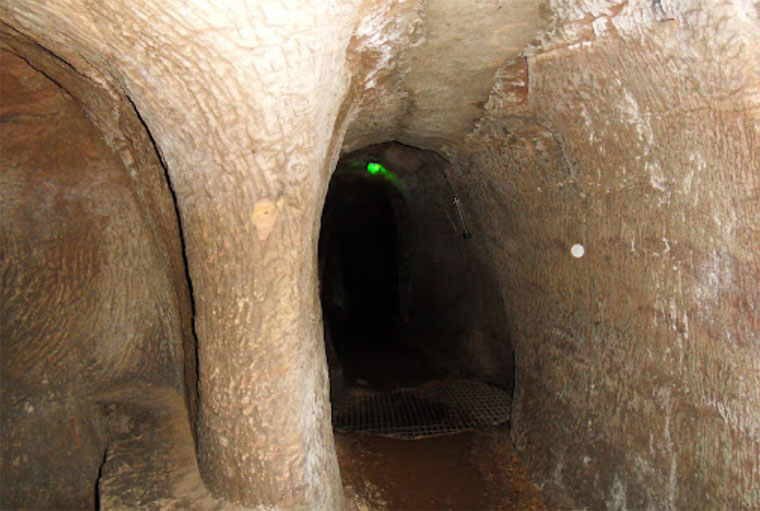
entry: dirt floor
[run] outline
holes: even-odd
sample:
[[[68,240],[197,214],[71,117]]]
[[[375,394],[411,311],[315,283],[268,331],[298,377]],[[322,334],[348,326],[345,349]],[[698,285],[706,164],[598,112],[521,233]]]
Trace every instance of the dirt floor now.
[[[335,433],[336,447],[349,510],[353,511],[386,510],[545,510],[543,498],[539,490],[532,482],[513,448],[507,426],[487,431],[474,431],[416,440],[402,440],[371,435]]]

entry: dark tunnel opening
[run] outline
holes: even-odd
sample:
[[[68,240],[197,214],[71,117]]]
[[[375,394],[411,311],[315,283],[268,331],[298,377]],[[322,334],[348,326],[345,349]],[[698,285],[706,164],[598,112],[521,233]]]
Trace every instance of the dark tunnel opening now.
[[[499,487],[489,477],[473,477],[463,482],[460,463],[476,468],[477,473],[497,472],[498,463],[474,445],[508,445],[513,377],[513,355],[502,298],[487,259],[466,221],[466,201],[457,194],[452,166],[437,154],[396,143],[385,143],[347,154],[338,163],[329,186],[323,210],[319,246],[319,274],[333,426],[341,471],[346,487],[361,486],[365,481],[410,480],[405,474],[415,473],[412,496],[410,485],[384,486],[397,508],[421,508],[421,503],[449,506],[456,501],[461,508],[493,509],[499,501]]]
[[[404,363],[413,357],[415,372],[422,370],[422,359],[402,340],[405,330],[402,291],[406,280],[403,264],[402,230],[405,223],[403,219],[404,200],[396,189],[381,176],[354,174],[338,174],[331,181],[324,207],[319,248],[320,254],[321,296],[326,335],[334,350],[332,364],[340,364],[346,384],[354,384],[358,381],[380,386],[408,382],[411,375],[403,371],[410,365]]]
[[[330,244],[330,256],[325,267],[324,279],[329,285],[324,288],[325,313],[335,335],[345,336],[354,334],[370,342],[378,342],[383,338],[392,338],[396,336],[399,322],[398,275],[398,252],[399,248],[397,228],[392,208],[384,185],[370,180],[355,179],[336,179],[328,194],[325,231],[325,242]]]
[[[508,396],[513,386],[513,354],[501,295],[480,251],[467,230],[460,199],[446,174],[452,167],[437,154],[396,143],[384,143],[351,153],[340,159],[329,186],[323,210],[319,246],[319,272],[325,343],[333,404],[343,400],[359,387],[375,392],[423,386],[442,381],[477,381],[498,387]]]

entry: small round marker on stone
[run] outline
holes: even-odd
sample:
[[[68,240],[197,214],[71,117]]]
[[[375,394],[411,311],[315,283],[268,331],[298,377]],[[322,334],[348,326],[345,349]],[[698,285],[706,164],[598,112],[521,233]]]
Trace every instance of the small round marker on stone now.
[[[583,257],[585,253],[585,249],[583,245],[579,244],[576,244],[571,247],[571,255],[575,258],[581,258]]]

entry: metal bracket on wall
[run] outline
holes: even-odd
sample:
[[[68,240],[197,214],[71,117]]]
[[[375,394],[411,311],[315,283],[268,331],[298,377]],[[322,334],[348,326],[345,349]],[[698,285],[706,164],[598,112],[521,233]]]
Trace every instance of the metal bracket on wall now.
[[[453,201],[454,206],[455,206],[462,230],[462,235],[464,239],[469,239],[472,237],[472,233],[468,230],[461,206],[461,202],[459,198],[455,194]]]
[[[462,231],[462,237],[465,239],[472,239],[472,233],[468,229],[464,216],[460,200],[453,187],[449,177],[448,172],[453,169],[450,163],[445,169],[441,169],[441,172],[447,185],[453,196],[453,201]]]

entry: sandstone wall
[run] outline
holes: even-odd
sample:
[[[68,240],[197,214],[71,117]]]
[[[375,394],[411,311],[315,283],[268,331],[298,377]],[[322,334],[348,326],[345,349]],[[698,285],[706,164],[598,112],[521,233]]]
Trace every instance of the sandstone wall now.
[[[3,281],[0,308],[2,423],[3,506],[40,507],[92,507],[95,483],[109,437],[110,424],[102,407],[110,390],[139,382],[173,387],[182,392],[182,330],[177,285],[163,259],[165,245],[157,241],[146,218],[157,212],[144,209],[122,161],[70,95],[20,58],[4,52],[0,53],[2,98],[2,128],[0,244],[3,248],[0,263]]]
[[[460,154],[461,172],[469,184],[470,207],[478,212],[478,231],[499,273],[516,353],[516,386],[513,440],[544,486],[568,489],[579,503],[593,508],[752,509],[760,504],[760,262],[760,201],[758,197],[760,147],[757,52],[757,13],[751,4],[683,5],[598,5],[594,9],[554,3],[556,14],[562,18],[523,64],[505,66],[487,107],[488,114]],[[584,244],[586,256],[575,260],[569,250],[574,243]]]

